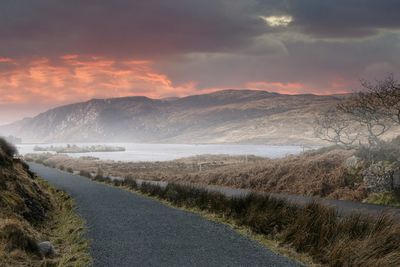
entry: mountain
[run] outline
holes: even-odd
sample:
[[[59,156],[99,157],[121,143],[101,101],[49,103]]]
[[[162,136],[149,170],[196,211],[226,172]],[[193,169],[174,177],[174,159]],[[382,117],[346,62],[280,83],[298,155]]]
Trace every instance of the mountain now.
[[[213,93],[180,98],[152,99],[141,96],[106,99],[95,99],[85,102],[68,105],[52,109],[36,116],[0,127],[0,134],[20,137],[25,142],[142,142],[165,143],[255,143],[278,144],[310,144],[318,141],[313,135],[313,121],[317,114],[341,101],[342,96],[290,95],[251,90],[224,90]]]

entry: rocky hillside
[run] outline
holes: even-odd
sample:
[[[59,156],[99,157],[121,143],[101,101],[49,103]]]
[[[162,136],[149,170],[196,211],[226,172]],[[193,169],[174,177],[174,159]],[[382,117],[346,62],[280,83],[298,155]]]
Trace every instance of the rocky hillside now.
[[[162,99],[152,99],[145,97],[129,97],[109,99],[94,99],[87,102],[73,104],[56,108],[43,113],[35,117],[22,120],[9,125],[0,127],[0,134],[17,136],[22,138],[24,142],[63,142],[86,141],[108,141],[182,143],[257,143],[280,144],[310,144],[318,141],[313,134],[313,122],[316,114],[341,100],[342,96],[290,95],[285,95],[263,91],[241,90],[227,90],[209,94],[191,96],[182,98]]]

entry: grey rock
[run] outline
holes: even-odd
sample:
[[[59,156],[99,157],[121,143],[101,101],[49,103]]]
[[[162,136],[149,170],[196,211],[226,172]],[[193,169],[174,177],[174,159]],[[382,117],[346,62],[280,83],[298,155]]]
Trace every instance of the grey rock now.
[[[394,187],[394,176],[396,172],[396,168],[392,164],[385,162],[378,162],[370,165],[363,173],[363,180],[366,186],[369,191],[378,193],[379,192],[385,192],[392,191]]]
[[[354,155],[350,157],[345,160],[345,164],[346,168],[350,169],[354,169],[358,167],[360,163],[360,159],[356,156],[355,157]]]
[[[46,256],[52,256],[56,254],[53,245],[48,241],[43,241],[45,242],[38,243],[38,248],[41,255]]]
[[[396,169],[393,174],[393,187],[396,189],[400,188],[400,170],[398,169]]]

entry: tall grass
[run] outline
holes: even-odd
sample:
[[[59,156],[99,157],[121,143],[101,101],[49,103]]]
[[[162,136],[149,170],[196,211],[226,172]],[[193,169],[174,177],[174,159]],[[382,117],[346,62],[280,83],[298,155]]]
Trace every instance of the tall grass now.
[[[256,234],[262,235],[269,239],[275,240],[284,246],[289,246],[298,252],[305,253],[312,257],[316,262],[331,266],[360,266],[377,267],[383,266],[394,267],[400,266],[400,230],[399,219],[389,214],[383,214],[378,217],[355,213],[341,218],[335,209],[315,202],[302,206],[290,203],[284,200],[274,198],[267,195],[251,194],[244,197],[228,197],[218,192],[210,192],[205,189],[182,184],[169,183],[167,187],[147,182],[139,184],[134,179],[116,180],[112,181],[104,177],[96,176],[91,178],[117,186],[122,186],[135,190],[152,197],[167,201],[175,206],[198,210],[221,217],[236,225],[246,227]]]
[[[178,184],[169,184],[165,187],[143,182],[141,186],[137,187],[142,193],[165,200],[178,207],[194,208],[224,217],[238,225],[250,228],[254,233],[264,235],[281,243],[292,247],[298,252],[307,253],[317,262],[333,266],[400,266],[400,227],[392,217],[384,214],[377,218],[358,214],[343,217],[339,217],[335,209],[321,205],[315,202],[302,207],[279,200],[271,197],[251,194],[242,198],[230,198],[216,192],[210,192],[206,190]]]
[[[33,161],[50,166],[59,165],[76,170],[85,170],[95,174],[99,168],[105,173],[112,176],[155,181],[183,182],[225,186],[229,187],[250,189],[255,191],[272,192],[280,192],[303,195],[326,197],[336,199],[356,200],[360,201],[368,196],[359,171],[349,170],[344,164],[347,158],[353,155],[354,151],[348,151],[331,147],[313,151],[306,152],[300,155],[286,157],[278,159],[260,159],[251,157],[247,163],[243,157],[205,156],[182,159],[178,161],[160,162],[115,162],[96,160],[75,159],[64,155],[56,155],[48,154],[27,156],[27,160]],[[203,163],[200,172],[198,161]]]

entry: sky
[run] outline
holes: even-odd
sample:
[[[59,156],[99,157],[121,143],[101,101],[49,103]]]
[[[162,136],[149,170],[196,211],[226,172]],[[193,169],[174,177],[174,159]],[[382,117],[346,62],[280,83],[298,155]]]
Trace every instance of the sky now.
[[[361,79],[379,79],[390,73],[397,77],[400,65],[400,0],[337,0],[333,1],[315,0],[140,0],[0,0],[0,125],[42,112],[52,107],[91,99],[140,95],[157,98],[207,93],[224,89],[257,89],[289,94],[311,93],[316,94],[338,94],[358,90]]]

